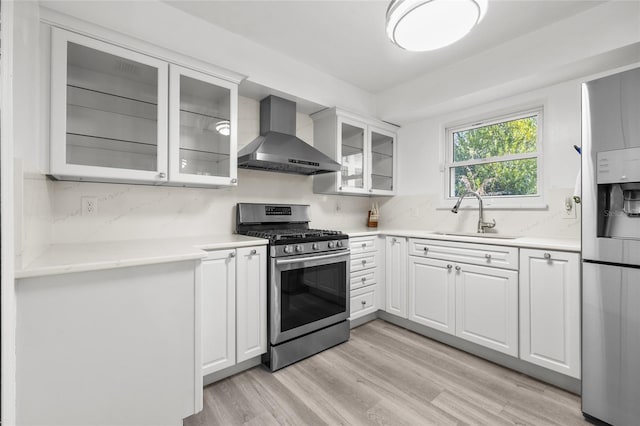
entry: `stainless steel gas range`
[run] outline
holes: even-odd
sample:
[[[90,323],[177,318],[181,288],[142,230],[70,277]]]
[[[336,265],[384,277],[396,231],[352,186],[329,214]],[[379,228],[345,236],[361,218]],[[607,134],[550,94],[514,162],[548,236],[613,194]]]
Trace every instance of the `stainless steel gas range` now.
[[[267,352],[262,361],[273,371],[277,370],[349,339],[349,284],[348,280],[350,257],[348,236],[338,231],[309,229],[309,205],[258,204],[238,203],[237,208],[236,233],[269,239],[268,286],[269,343]]]

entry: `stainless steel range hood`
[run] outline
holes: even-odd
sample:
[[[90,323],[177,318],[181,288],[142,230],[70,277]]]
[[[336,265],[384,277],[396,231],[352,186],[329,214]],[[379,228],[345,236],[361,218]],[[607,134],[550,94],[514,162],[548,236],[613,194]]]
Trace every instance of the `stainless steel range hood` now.
[[[278,172],[311,175],[340,171],[341,165],[313,147],[295,136],[296,126],[296,103],[272,95],[262,100],[260,104],[260,136],[240,150],[238,154],[238,167]]]

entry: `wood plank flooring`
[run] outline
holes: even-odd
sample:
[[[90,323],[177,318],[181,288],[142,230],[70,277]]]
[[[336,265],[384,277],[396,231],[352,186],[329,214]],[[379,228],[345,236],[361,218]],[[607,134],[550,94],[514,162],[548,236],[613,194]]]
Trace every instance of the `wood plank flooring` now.
[[[349,341],[272,374],[262,367],[257,367],[211,385],[204,389],[204,411],[185,420],[184,426],[213,425],[357,425],[374,424],[397,425],[444,425],[467,424],[502,425],[587,425],[580,412],[580,397],[380,320],[376,320],[352,330]]]

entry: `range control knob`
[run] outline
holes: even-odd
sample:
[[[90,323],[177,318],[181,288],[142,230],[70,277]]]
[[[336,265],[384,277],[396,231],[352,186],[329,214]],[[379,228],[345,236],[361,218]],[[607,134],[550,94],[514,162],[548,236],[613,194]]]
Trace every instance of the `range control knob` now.
[[[312,245],[312,249],[314,250],[318,250],[319,248],[318,244],[317,243],[313,243]]]
[[[292,250],[290,246],[285,246],[283,250],[285,254],[286,253],[291,253]]]
[[[343,247],[343,242],[341,241],[337,241],[337,247]]]
[[[334,241],[330,241],[328,244],[328,248],[330,248],[330,249],[335,247],[335,243]]]
[[[295,247],[295,251],[298,252],[302,252],[303,250],[303,246],[301,245],[296,245]]]

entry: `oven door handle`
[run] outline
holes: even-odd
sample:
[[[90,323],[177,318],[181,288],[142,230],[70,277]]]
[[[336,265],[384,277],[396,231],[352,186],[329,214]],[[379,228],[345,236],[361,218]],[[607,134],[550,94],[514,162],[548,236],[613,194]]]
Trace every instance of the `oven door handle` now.
[[[334,253],[330,254],[322,255],[307,257],[300,257],[281,259],[276,259],[275,261],[276,265],[284,265],[288,264],[304,262],[322,260],[330,259],[339,257],[343,257],[351,252],[349,250],[345,250],[338,253]]]

